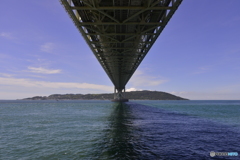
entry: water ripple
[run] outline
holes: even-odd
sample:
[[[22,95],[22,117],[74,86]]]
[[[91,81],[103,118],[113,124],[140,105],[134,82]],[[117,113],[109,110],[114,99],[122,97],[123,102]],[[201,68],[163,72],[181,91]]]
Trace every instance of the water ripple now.
[[[93,101],[41,102],[20,102],[14,101],[14,103],[0,103],[1,113],[0,159],[8,160],[17,159],[26,160],[39,159],[80,160],[105,159],[128,160],[137,159],[166,160],[181,159],[185,160],[200,159],[210,159],[209,155],[210,151],[224,152],[229,151],[240,153],[240,147],[238,143],[240,140],[240,132],[227,123],[220,123],[204,118],[202,110],[198,112],[186,111],[186,107],[184,104],[182,112],[174,112],[165,108],[165,106],[160,107],[155,103],[152,107],[148,101],[148,105],[133,103],[120,104],[103,101]],[[218,157],[222,159],[230,159],[235,157]],[[209,103],[201,103],[195,105],[209,105]],[[173,107],[173,101],[166,105]],[[177,108],[181,108],[181,104],[177,104]],[[225,109],[219,110],[225,110],[227,114],[231,113]],[[234,107],[238,107],[235,102]]]

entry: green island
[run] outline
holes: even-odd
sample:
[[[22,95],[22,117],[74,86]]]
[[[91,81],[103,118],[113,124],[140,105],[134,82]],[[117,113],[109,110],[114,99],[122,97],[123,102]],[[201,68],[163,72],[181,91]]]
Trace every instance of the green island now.
[[[114,96],[113,93],[105,93],[101,94],[54,94],[47,96],[37,96],[29,98],[25,98],[22,100],[112,100]],[[126,97],[130,100],[187,100],[189,99],[182,98],[165,92],[157,91],[152,91],[145,90],[141,91],[137,91],[125,92],[125,97]]]

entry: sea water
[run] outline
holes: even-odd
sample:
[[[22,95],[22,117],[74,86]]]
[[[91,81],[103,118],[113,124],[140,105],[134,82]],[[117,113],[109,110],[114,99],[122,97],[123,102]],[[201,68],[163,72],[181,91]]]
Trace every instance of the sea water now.
[[[123,160],[127,159],[172,160],[213,159],[240,159],[240,101],[132,101],[125,103],[116,103],[108,101],[86,100],[44,101],[25,101],[0,101],[0,160],[80,160],[115,159]],[[232,153],[239,153],[232,156],[210,156],[211,151],[223,153],[227,152]]]

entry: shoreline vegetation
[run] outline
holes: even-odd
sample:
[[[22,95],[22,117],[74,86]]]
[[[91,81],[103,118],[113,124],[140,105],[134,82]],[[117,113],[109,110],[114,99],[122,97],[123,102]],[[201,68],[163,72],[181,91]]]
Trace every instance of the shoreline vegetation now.
[[[114,93],[104,93],[102,94],[54,94],[47,96],[36,96],[29,98],[25,98],[21,100],[112,100],[114,96]],[[129,99],[130,100],[187,100],[189,99],[182,98],[165,92],[144,90],[142,91],[137,91],[125,92],[125,97]]]

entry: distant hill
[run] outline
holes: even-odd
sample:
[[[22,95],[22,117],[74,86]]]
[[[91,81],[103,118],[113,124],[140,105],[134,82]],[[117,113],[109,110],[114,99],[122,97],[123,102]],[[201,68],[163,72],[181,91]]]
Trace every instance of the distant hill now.
[[[22,99],[25,100],[109,100],[113,99],[113,93],[112,93],[104,94],[55,94],[48,96],[38,96]],[[130,100],[188,100],[165,92],[144,90],[142,91],[136,91],[126,92],[124,96]]]

